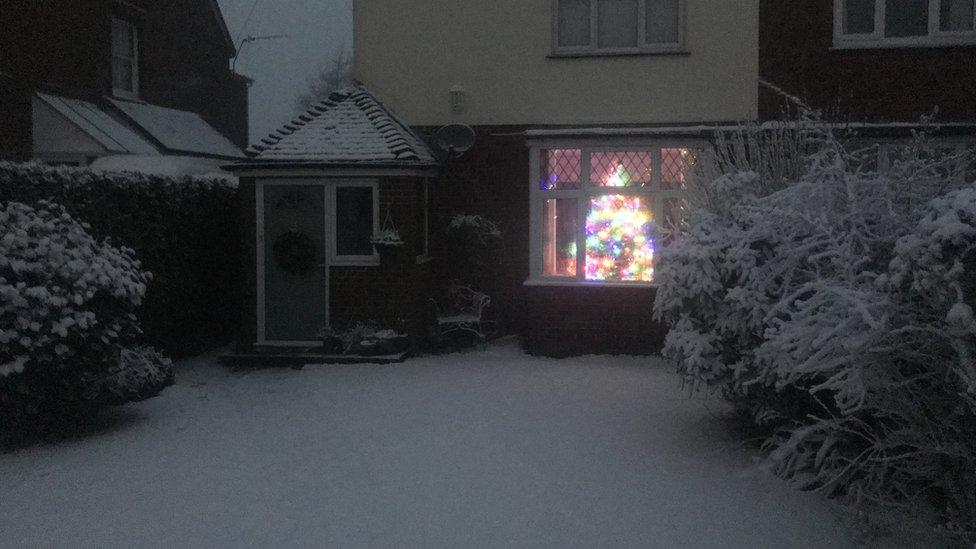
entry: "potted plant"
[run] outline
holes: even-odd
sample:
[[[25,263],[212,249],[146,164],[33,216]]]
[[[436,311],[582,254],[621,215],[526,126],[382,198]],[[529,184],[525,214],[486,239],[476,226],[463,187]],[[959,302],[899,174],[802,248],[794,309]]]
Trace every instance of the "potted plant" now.
[[[404,244],[404,242],[395,228],[384,228],[372,236],[371,242],[376,250],[381,255],[387,255],[401,248]]]

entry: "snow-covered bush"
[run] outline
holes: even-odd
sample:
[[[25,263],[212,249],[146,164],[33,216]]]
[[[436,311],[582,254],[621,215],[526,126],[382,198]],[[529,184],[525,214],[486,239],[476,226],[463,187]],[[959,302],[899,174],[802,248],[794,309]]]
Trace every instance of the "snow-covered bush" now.
[[[731,137],[712,156],[688,200],[687,219],[658,257],[655,316],[671,325],[664,352],[692,387],[719,390],[771,433],[766,445],[776,470],[811,487],[889,502],[925,499],[959,521],[976,525],[976,381],[972,310],[976,296],[976,247],[974,188],[953,175],[963,158],[933,156],[934,143],[920,134],[888,171],[879,172],[863,161],[865,151],[850,151],[827,127],[807,119],[773,139]],[[779,156],[787,156],[774,165],[796,168],[773,170],[756,160]],[[729,155],[731,141],[743,149],[766,148],[747,155]],[[746,134],[766,131],[752,127]]]
[[[134,249],[145,267],[155,275],[147,290],[139,315],[148,341],[172,354],[189,354],[229,341],[240,314],[242,243],[237,183],[220,178],[183,177],[177,178],[135,173],[108,173],[82,168],[45,166],[40,164],[0,162],[0,202],[13,201],[32,204],[40,200],[49,200],[64,206],[71,215],[90,224],[92,235],[97,238],[111,237],[114,243]]]
[[[7,421],[41,412],[50,412],[67,404],[103,405],[104,391],[113,387],[110,377],[116,372],[135,373],[126,371],[132,361],[125,358],[133,353],[123,350],[141,331],[134,312],[142,302],[151,275],[143,270],[132,249],[114,247],[110,240],[98,241],[88,232],[88,226],[74,219],[60,206],[42,200],[34,207],[14,202],[0,205],[0,375],[0,418]]]

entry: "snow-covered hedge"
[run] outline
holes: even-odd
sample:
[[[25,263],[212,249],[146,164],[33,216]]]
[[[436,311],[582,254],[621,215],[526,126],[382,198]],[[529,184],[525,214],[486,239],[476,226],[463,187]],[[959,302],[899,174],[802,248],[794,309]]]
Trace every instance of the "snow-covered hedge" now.
[[[96,240],[85,225],[68,214],[63,207],[42,200],[34,207],[14,202],[0,205],[0,391],[0,435],[8,436],[11,429],[27,427],[38,414],[49,415],[80,407],[88,408],[152,395],[165,385],[167,360],[142,348],[131,352],[125,348],[141,333],[135,312],[143,300],[151,275],[143,270],[132,249],[114,247],[110,240]],[[158,358],[136,365],[129,357],[135,354]]]
[[[161,346],[171,354],[181,355],[229,341],[240,314],[241,244],[237,186],[227,179],[186,177],[178,179],[137,173],[104,173],[86,169],[0,162],[0,201],[15,201],[32,204],[42,199],[62,204],[71,215],[90,224],[92,234],[98,238],[111,237],[115,243],[134,249],[145,267],[154,274],[139,312],[148,342]]]
[[[932,155],[935,145],[921,135],[886,172],[879,172],[863,161],[865,151],[849,151],[828,129],[808,122],[777,141],[814,143],[812,149],[752,140],[752,146],[767,149],[748,157],[728,155],[735,147],[719,146],[689,198],[686,221],[658,257],[655,316],[671,325],[664,352],[692,387],[718,389],[771,433],[766,446],[777,471],[810,487],[888,502],[926,499],[958,523],[976,527],[976,324],[976,188],[955,175],[957,166],[972,159]],[[775,172],[750,160],[784,153],[795,157],[780,163],[797,169]]]

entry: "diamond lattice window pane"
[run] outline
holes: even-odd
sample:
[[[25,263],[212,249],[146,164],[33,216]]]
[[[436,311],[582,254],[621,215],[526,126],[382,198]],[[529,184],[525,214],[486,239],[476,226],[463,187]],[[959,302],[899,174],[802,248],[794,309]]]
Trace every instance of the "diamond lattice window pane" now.
[[[695,159],[694,152],[689,149],[680,149],[673,148],[662,150],[662,162],[661,166],[662,176],[662,188],[667,190],[684,189],[687,177],[691,169],[694,165]]]
[[[540,189],[545,190],[553,190],[576,189],[580,188],[581,171],[582,173],[581,162],[582,153],[580,149],[553,149],[551,150],[542,150],[540,162],[541,170]]]
[[[593,153],[591,157],[591,167],[590,182],[592,186],[603,187],[650,187],[652,179],[652,160],[651,153],[647,151],[634,151],[632,152],[601,152]]]

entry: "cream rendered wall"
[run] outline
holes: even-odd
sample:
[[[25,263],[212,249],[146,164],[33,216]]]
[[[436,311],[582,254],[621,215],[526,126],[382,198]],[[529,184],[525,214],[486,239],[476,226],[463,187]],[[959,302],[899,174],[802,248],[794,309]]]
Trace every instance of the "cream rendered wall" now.
[[[355,76],[411,125],[469,124],[474,125],[563,125],[683,123],[752,119],[757,116],[758,40],[758,0],[687,0],[685,54],[574,58],[551,58],[553,0],[354,0],[354,40]],[[449,90],[457,84],[468,90],[466,111],[460,115],[450,112]]]

